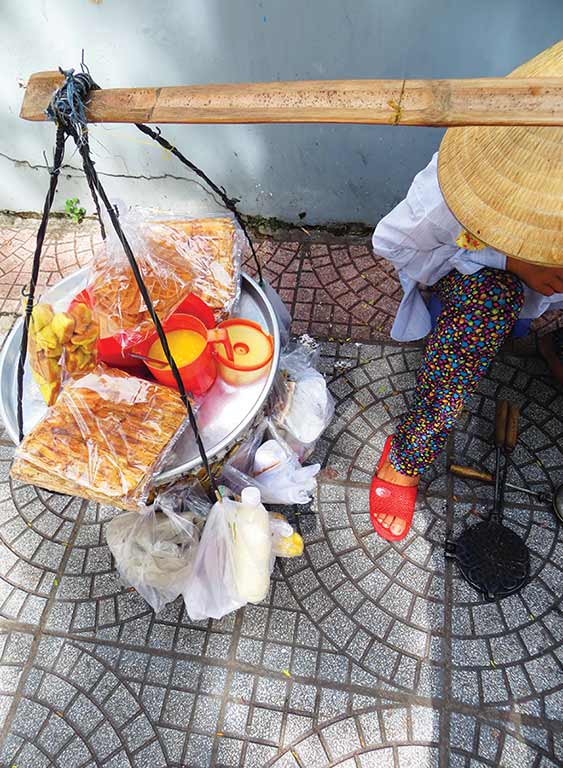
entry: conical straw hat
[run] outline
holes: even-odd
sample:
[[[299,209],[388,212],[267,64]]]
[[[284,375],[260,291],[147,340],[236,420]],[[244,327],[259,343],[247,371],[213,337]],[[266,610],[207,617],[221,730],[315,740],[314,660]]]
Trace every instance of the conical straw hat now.
[[[440,186],[447,204],[454,215],[470,233],[489,246],[521,260],[546,265],[563,266],[563,127],[510,127],[459,127],[448,129],[440,146],[438,170]],[[516,69],[507,77],[563,77],[563,40]]]

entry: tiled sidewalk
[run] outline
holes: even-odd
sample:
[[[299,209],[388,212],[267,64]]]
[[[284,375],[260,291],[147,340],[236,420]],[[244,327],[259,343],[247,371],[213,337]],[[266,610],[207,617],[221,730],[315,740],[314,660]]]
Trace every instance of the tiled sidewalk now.
[[[266,272],[293,311],[295,332],[309,332],[323,339],[322,363],[337,402],[335,418],[316,452],[324,467],[313,507],[288,510],[307,542],[300,559],[278,561],[268,601],[216,622],[190,622],[179,601],[157,617],[136,594],[119,586],[102,527],[115,513],[109,508],[20,486],[7,478],[13,448],[5,437],[0,444],[0,716],[4,720],[0,748],[0,768],[197,768],[229,766],[292,768],[411,768],[499,766],[546,768],[563,764],[561,642],[562,535],[551,512],[519,495],[508,495],[506,521],[525,538],[532,553],[533,580],[520,594],[496,603],[484,603],[443,559],[445,534],[475,520],[490,500],[490,491],[450,479],[445,469],[450,459],[491,467],[491,434],[495,399],[500,393],[522,405],[521,434],[510,479],[546,490],[546,476],[563,483],[563,397],[537,358],[506,355],[495,364],[451,440],[447,452],[425,478],[412,531],[399,545],[386,544],[372,531],[367,513],[369,479],[377,456],[398,415],[408,407],[420,348],[390,344],[387,335],[398,300],[399,288],[388,267],[372,257],[367,243],[329,238],[323,244],[298,231],[281,240],[267,239],[259,247]],[[25,223],[0,231],[2,320],[10,326],[28,275],[34,228]],[[52,282],[88,260],[96,233],[90,222],[76,229],[61,225],[50,240],[44,282]]]

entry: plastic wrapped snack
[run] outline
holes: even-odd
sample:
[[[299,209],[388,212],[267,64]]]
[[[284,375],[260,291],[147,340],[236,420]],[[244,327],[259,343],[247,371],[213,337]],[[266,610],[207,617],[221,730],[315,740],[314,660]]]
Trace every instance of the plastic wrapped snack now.
[[[153,219],[144,211],[131,211],[122,216],[121,223],[133,251],[147,289],[160,320],[164,321],[191,292],[203,300],[214,312],[218,321],[230,313],[238,297],[240,289],[241,234],[231,217],[176,220]],[[104,338],[119,334],[124,347],[140,341],[147,333],[153,330],[153,325],[120,241],[113,235],[108,238],[96,255],[92,264],[89,291],[100,325],[100,335]]]
[[[143,499],[156,464],[186,418],[186,411],[179,396],[174,390],[127,374],[121,371],[98,366],[94,371],[65,385],[59,397],[43,418],[27,435],[17,449],[11,472],[16,479],[54,491],[107,503],[120,508],[136,510]]]
[[[166,220],[147,222],[145,226],[151,253],[174,264],[177,258],[190,266],[190,288],[192,293],[202,300],[213,310],[218,321],[229,316],[239,296],[240,290],[240,274],[241,254],[245,241],[232,216],[181,220]]]
[[[272,542],[272,555],[276,557],[289,558],[298,557],[303,554],[304,546],[303,539],[299,533],[295,531],[282,514],[270,512],[270,527]]]
[[[300,459],[306,458],[311,452],[317,440],[329,424],[334,414],[334,401],[328,389],[325,378],[313,367],[316,353],[300,346],[291,352],[282,355],[278,374],[270,401],[270,411],[272,420],[281,430],[287,442],[297,453]]]
[[[121,577],[125,584],[133,587],[157,613],[180,595],[189,578],[196,555],[199,538],[199,532],[194,516],[188,512],[181,514],[158,512],[153,506],[142,509],[140,514],[136,512],[124,513],[112,519],[106,530],[107,542],[114,557]]]
[[[74,379],[92,370],[97,365],[97,351],[98,327],[89,308],[82,304],[72,305],[65,311],[56,311],[52,305],[47,303],[38,303],[34,307],[31,315],[28,340],[29,363],[34,381],[36,382],[47,405],[52,405],[58,396],[63,382],[67,375]]]

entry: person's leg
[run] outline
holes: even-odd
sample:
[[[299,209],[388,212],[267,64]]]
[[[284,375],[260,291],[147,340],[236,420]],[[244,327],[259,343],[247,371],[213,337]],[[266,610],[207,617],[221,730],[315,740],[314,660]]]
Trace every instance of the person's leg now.
[[[429,338],[418,373],[413,405],[398,426],[388,460],[377,475],[380,479],[400,485],[416,485],[420,474],[432,463],[443,448],[450,432],[468,399],[472,394],[516,322],[523,304],[523,289],[520,280],[509,272],[489,269],[484,269],[473,275],[463,275],[455,271],[443,278],[435,287],[444,306],[434,330]],[[405,525],[404,520],[389,515],[377,517],[378,521],[399,536]]]

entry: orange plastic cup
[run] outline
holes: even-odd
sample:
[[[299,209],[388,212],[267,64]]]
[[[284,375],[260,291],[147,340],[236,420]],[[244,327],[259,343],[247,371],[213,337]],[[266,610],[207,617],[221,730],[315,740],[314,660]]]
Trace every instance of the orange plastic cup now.
[[[178,367],[179,373],[186,390],[194,395],[203,394],[212,386],[217,376],[217,366],[213,345],[222,344],[226,351],[227,357],[233,357],[233,353],[227,333],[224,329],[208,329],[201,320],[191,315],[175,314],[162,324],[165,334],[178,330],[190,331],[201,336],[202,342],[201,352],[189,363]],[[158,336],[155,332],[135,348],[135,352],[141,358],[156,380],[167,386],[178,389],[176,382],[171,369],[166,362],[158,363],[151,357],[151,348],[158,340]]]
[[[240,318],[235,318],[225,321],[219,325],[219,330],[226,331],[234,354],[231,356],[227,347],[218,347],[216,352],[220,375],[225,382],[234,386],[241,386],[255,382],[269,371],[274,351],[274,346],[272,337],[264,332],[259,324],[249,320]]]

